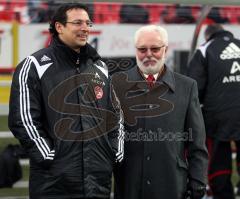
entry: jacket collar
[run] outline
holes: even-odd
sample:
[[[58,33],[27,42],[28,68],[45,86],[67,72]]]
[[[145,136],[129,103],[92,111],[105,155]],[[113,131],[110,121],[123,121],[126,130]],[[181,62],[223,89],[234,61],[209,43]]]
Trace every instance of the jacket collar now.
[[[230,32],[225,30],[221,30],[213,34],[209,37],[208,41],[212,39],[216,39],[215,38],[227,36],[228,37],[233,38],[233,34]]]
[[[174,74],[167,66],[163,66],[165,67],[164,74],[157,79],[157,82],[161,82],[161,81],[167,85],[174,93],[175,91],[175,81]]]
[[[53,37],[51,44],[52,46],[61,52],[63,52],[60,54],[66,54],[64,55],[71,59],[75,64],[77,60],[84,61],[89,60],[87,59],[92,59],[94,62],[101,58],[97,52],[92,46],[87,43],[85,46],[81,47],[80,53],[78,53],[69,47],[65,44],[57,37]]]
[[[176,88],[174,74],[165,64],[164,66],[164,71],[163,75],[160,76],[156,81],[160,83],[164,83],[166,85],[170,88],[172,92],[175,92],[175,86]],[[130,70],[129,75],[131,81],[145,81],[145,79],[142,75],[138,68],[138,66],[135,66],[134,68]]]

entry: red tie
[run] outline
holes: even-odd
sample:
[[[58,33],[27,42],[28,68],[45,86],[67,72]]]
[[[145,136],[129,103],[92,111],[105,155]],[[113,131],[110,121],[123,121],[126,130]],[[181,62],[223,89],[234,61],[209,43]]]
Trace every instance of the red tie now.
[[[151,74],[149,75],[148,75],[147,79],[146,79],[149,87],[152,88],[154,84],[155,80],[154,76]]]

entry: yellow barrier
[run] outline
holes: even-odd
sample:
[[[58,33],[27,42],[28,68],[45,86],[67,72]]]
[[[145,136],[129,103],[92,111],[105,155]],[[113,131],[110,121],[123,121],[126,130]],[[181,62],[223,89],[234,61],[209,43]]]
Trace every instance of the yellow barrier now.
[[[12,79],[12,75],[0,75],[0,104],[4,104],[5,105],[9,103],[10,91],[11,83]]]

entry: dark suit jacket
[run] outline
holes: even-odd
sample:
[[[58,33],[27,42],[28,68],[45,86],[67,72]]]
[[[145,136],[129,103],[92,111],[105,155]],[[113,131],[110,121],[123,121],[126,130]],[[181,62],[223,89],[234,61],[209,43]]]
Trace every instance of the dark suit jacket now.
[[[163,76],[158,79],[153,88],[149,90],[147,85],[144,79],[136,67],[128,71],[115,74],[112,79],[113,85],[120,100],[124,114],[126,134],[125,137],[125,158],[122,165],[115,168],[115,198],[120,199],[181,199],[186,192],[188,179],[191,186],[206,185],[207,177],[207,162],[208,156],[205,144],[205,129],[198,99],[197,86],[196,82],[189,78],[171,71],[166,66]]]

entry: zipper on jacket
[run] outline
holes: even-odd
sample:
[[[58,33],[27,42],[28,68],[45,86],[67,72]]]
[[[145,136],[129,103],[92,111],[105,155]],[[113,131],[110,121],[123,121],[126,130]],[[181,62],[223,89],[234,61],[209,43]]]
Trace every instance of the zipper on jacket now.
[[[76,69],[78,74],[79,73],[80,75],[81,71],[80,73],[80,68],[78,66]]]
[[[76,65],[79,65],[80,62],[79,57],[76,62]]]
[[[84,167],[85,166],[83,154],[84,146],[84,141],[81,141],[81,148],[82,152],[81,150],[82,155],[81,153],[82,157],[82,172],[81,170],[82,174],[83,188],[83,195],[85,198],[85,179],[84,172],[85,174]],[[76,62],[76,70],[79,75],[81,73],[80,66],[80,61],[79,56]],[[79,88],[81,87],[77,88],[77,92],[78,100],[79,100],[78,102],[80,105],[81,101],[80,103],[81,88]],[[82,120],[80,118],[81,124],[81,130],[83,130],[82,124]]]

